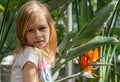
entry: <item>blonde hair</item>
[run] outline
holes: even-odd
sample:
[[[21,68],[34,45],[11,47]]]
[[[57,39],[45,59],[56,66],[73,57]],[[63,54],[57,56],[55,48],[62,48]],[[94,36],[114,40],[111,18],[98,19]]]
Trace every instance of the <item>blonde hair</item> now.
[[[34,0],[32,0],[28,2],[23,5],[22,6],[19,11],[18,14],[17,18],[16,19],[16,32],[17,38],[19,42],[19,48],[24,48],[24,46],[30,46],[25,39],[25,36],[26,30],[30,21],[33,20],[33,22],[38,15],[39,13],[41,16],[41,13],[44,14],[44,15],[46,18],[48,24],[50,28],[50,35],[48,43],[46,47],[47,49],[45,50],[44,51],[48,50],[47,51],[47,52],[49,55],[47,56],[44,54],[46,58],[47,60],[48,58],[49,63],[50,61],[52,66],[53,66],[55,61],[55,57],[57,44],[57,39],[54,23],[50,14],[45,4],[39,3],[41,2]]]

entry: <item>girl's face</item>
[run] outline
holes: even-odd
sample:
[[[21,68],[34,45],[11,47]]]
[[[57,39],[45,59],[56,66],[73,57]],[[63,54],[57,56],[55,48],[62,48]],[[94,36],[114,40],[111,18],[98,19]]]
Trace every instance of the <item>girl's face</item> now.
[[[34,21],[30,21],[30,24],[29,22],[28,26],[25,37],[27,42],[28,42],[28,44],[32,45],[38,48],[42,48],[45,47],[45,46],[48,42],[49,41],[50,29],[45,16],[43,14],[37,17],[36,18]]]

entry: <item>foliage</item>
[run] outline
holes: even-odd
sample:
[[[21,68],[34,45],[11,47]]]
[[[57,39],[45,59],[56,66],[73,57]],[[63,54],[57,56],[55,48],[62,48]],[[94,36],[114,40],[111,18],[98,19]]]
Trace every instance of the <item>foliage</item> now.
[[[116,3],[112,2],[112,0],[99,0],[96,2],[93,0],[50,0],[52,1],[46,0],[41,0],[41,2],[44,2],[48,4],[50,11],[50,12],[54,19],[58,36],[57,58],[56,62],[57,62],[55,67],[53,70],[53,81],[58,82],[71,78],[75,77],[74,78],[81,76],[82,73],[81,71],[76,74],[67,77],[60,80],[58,80],[59,73],[61,69],[65,67],[68,62],[81,55],[91,49],[98,47],[100,48],[100,56],[102,56],[106,55],[103,61],[101,62],[109,63],[107,62],[112,63],[113,61],[114,66],[112,67],[108,66],[99,68],[99,74],[105,78],[101,78],[97,80],[100,82],[110,82],[111,79],[113,82],[117,82],[117,78],[116,73],[117,75],[116,66],[115,52],[117,48],[119,37],[120,37],[119,32],[116,32],[115,24],[119,15],[120,7],[120,1]],[[0,5],[3,5],[4,10],[0,11],[0,62],[5,55],[6,57],[6,53],[10,52],[11,51],[15,48],[17,44],[15,34],[15,20],[14,22],[18,9],[19,11],[20,6],[28,0],[14,0],[10,1],[9,0],[5,1],[0,1]],[[68,14],[66,10],[67,9],[70,2],[74,3],[73,4],[73,31],[69,32],[67,32],[67,22]],[[113,77],[115,78],[111,78],[109,75],[111,72],[110,68],[114,68],[112,72],[114,72]],[[88,79],[90,81],[95,82],[95,80]],[[109,55],[110,53],[111,57],[109,59]],[[83,78],[80,77],[79,81]]]

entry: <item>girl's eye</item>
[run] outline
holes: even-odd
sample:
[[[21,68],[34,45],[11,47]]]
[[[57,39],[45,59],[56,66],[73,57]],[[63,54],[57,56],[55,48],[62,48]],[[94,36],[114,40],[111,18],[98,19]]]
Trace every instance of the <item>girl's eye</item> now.
[[[45,30],[47,28],[45,27],[40,27],[39,30]]]
[[[32,29],[28,29],[27,32],[31,32],[35,30]]]

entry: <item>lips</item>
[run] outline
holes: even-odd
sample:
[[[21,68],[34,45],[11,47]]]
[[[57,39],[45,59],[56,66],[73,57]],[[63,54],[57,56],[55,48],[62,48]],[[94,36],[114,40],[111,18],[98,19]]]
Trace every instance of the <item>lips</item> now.
[[[45,42],[43,40],[41,41],[37,41],[33,42],[38,44],[39,43]]]

